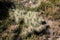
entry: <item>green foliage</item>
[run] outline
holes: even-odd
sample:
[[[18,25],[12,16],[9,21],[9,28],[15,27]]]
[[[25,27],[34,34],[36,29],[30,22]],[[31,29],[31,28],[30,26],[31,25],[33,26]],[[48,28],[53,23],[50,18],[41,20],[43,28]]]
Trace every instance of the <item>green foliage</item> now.
[[[29,11],[34,11],[39,12],[40,10],[44,10],[43,11],[48,8],[51,7],[53,7],[53,4],[51,3],[41,2],[41,3],[38,7],[32,8],[28,8]]]

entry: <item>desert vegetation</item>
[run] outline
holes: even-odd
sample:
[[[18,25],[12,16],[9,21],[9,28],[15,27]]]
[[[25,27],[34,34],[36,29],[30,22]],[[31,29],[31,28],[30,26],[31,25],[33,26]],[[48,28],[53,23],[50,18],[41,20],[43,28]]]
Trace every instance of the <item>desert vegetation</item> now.
[[[0,40],[60,40],[60,0],[0,0]]]

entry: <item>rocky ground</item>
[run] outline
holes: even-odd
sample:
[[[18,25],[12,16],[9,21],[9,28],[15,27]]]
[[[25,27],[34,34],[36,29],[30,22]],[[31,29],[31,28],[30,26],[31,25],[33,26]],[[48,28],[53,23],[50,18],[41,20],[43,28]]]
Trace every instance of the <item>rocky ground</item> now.
[[[60,40],[60,0],[11,0],[7,2],[5,1],[0,1],[0,6],[1,4],[0,11],[1,11],[0,14],[0,40]]]

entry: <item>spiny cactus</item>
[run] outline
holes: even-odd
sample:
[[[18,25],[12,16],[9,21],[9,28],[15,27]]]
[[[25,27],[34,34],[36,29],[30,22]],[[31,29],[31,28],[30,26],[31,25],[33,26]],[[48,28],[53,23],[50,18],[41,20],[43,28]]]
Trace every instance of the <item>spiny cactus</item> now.
[[[40,22],[45,19],[43,19],[43,18],[39,16],[40,12],[36,12],[28,11],[27,12],[23,10],[16,9],[16,11],[15,9],[13,13],[11,12],[10,11],[10,16],[13,20],[15,17],[15,22],[18,23],[19,23],[21,19],[23,19],[25,24],[28,24],[30,26],[36,26],[40,25]]]
[[[14,9],[13,12],[10,11],[10,19],[14,19],[16,24],[19,24],[22,25],[21,23],[24,22],[23,25],[26,25],[24,27],[22,27],[22,30],[20,35],[23,36],[24,35],[24,36],[27,36],[29,33],[33,33],[34,30],[38,32],[42,30],[45,28],[45,26],[41,25],[42,21],[44,21],[43,17],[39,15],[41,14],[41,12],[34,12],[34,11],[25,11],[25,10]],[[22,22],[20,23],[20,22]],[[27,27],[26,27],[27,26]]]

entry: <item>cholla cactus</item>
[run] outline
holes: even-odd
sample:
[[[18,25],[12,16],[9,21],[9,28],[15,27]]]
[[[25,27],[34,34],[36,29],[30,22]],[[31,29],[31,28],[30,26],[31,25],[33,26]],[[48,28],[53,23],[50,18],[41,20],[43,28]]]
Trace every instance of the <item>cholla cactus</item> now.
[[[28,11],[16,9],[14,9],[12,13],[10,10],[9,15],[10,13],[10,19],[14,19],[17,24],[18,22],[18,25],[22,18],[24,21],[24,26],[26,24],[28,27],[27,28],[25,27],[22,28],[22,31],[20,35],[23,36],[24,35],[25,36],[30,33],[33,33],[33,30],[38,31],[38,32],[44,29],[45,27],[46,26],[41,26],[41,22],[45,20],[40,16],[38,16],[42,13],[40,12]]]
[[[21,36],[24,37],[22,36],[26,37],[29,33],[33,33],[33,31],[35,31],[39,32],[45,28],[47,28],[45,26],[41,25],[41,22],[45,20],[42,18],[44,17],[40,16],[41,12],[29,11],[22,10],[18,9],[14,9],[11,11],[12,10],[9,11],[10,19],[16,20],[15,21],[16,24],[20,24],[21,26],[20,21],[21,23],[21,19],[23,19],[24,23],[23,25],[24,27],[22,27],[22,30],[20,36]],[[29,26],[27,27],[24,26],[24,25]]]
[[[23,10],[15,9],[17,10],[14,10],[13,14],[11,11],[10,13],[10,17],[15,20],[16,23],[20,23],[19,22],[23,17],[25,24],[28,24],[30,26],[36,26],[40,25],[40,22],[44,19],[42,17],[38,16],[40,13],[41,12],[35,12],[29,11],[27,12]]]

